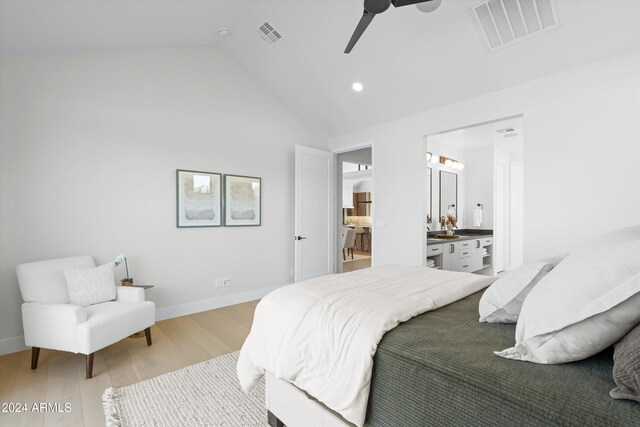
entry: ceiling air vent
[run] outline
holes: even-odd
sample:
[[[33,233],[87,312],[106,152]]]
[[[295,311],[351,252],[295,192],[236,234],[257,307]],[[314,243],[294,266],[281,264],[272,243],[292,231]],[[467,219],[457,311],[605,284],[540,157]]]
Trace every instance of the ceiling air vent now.
[[[274,29],[272,25],[265,21],[264,23],[257,28],[256,32],[264,41],[270,45],[273,45],[279,41],[282,37],[280,33]]]
[[[483,38],[487,44],[489,50],[493,52],[528,39],[532,37],[560,27],[555,0],[484,0],[471,6],[471,10]]]

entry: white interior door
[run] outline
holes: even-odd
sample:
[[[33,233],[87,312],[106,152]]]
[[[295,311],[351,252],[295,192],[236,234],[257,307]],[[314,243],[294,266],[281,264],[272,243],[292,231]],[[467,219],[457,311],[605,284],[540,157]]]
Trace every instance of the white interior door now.
[[[297,145],[295,149],[295,276],[296,282],[334,273],[334,199],[334,155],[329,152]]]

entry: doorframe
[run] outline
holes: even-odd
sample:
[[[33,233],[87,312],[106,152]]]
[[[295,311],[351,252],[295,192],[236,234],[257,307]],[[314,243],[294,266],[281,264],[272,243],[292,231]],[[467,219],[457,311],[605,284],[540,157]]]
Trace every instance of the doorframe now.
[[[338,191],[337,162],[337,156],[340,154],[359,150],[365,148],[371,148],[372,167],[371,180],[374,191],[374,203],[375,205],[376,183],[375,178],[376,174],[375,165],[375,140],[370,140],[346,146],[330,149],[334,156],[334,202],[335,200],[333,222],[334,220],[334,274],[341,273],[342,263],[342,252],[338,246],[340,239],[340,226],[342,226],[342,197],[338,198],[338,194],[342,195],[342,191]],[[371,236],[371,267],[375,266],[375,260],[376,246],[374,243],[374,235],[376,211],[373,207],[371,218],[371,226],[370,230]],[[342,185],[342,179],[339,184]]]
[[[423,161],[427,168],[428,164],[426,161],[426,155],[429,150],[428,143],[428,138],[435,136],[452,132],[499,122],[518,118],[522,118],[523,128],[526,129],[526,117],[524,112],[520,113],[466,125],[431,133],[423,134],[423,145],[422,149],[423,153]],[[426,258],[428,254],[427,241],[427,226],[425,221],[423,219],[423,243],[422,248],[423,254],[422,258],[423,266],[426,261]],[[423,190],[423,218],[425,217],[426,211],[428,192]],[[492,229],[495,229],[495,196],[494,198],[494,224],[492,224]],[[423,188],[426,187],[426,171],[425,169],[423,184],[422,183]],[[493,185],[494,189],[494,197],[496,188],[495,177],[495,169],[494,171],[494,181]],[[492,266],[495,273],[495,263],[492,259]],[[526,145],[527,144],[523,144],[523,152]],[[524,245],[524,236],[523,238],[523,247]],[[433,174],[431,178],[433,181]]]

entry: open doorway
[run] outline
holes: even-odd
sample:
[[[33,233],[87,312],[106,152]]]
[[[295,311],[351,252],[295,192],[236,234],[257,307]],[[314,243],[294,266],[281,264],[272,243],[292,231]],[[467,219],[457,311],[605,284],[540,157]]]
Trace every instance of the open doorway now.
[[[368,147],[338,154],[336,158],[337,182],[337,193],[339,204],[337,238],[338,247],[337,254],[338,273],[348,272],[371,267],[373,242],[372,223],[374,200],[372,148]]]
[[[427,197],[425,217],[425,266],[447,270],[492,275],[516,268],[523,264],[523,215],[523,145],[524,139],[523,116],[517,116],[427,136],[425,142],[425,153],[427,181]]]

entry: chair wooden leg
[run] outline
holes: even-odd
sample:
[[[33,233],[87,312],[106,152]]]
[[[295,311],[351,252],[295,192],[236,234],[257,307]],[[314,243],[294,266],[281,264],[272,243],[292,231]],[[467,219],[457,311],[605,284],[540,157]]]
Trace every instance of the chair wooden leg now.
[[[147,344],[149,346],[153,345],[152,344],[151,330],[150,327],[144,330],[146,338]]]
[[[346,259],[344,248],[342,250],[343,257],[343,261],[347,260]]]
[[[86,379],[90,379],[92,378],[93,370],[94,353],[90,353],[92,354],[86,355]]]
[[[351,255],[352,261],[354,258],[354,249],[352,248],[350,248]]]
[[[33,370],[37,369],[38,361],[39,357],[40,349],[39,347],[32,347],[31,367],[32,371]]]

